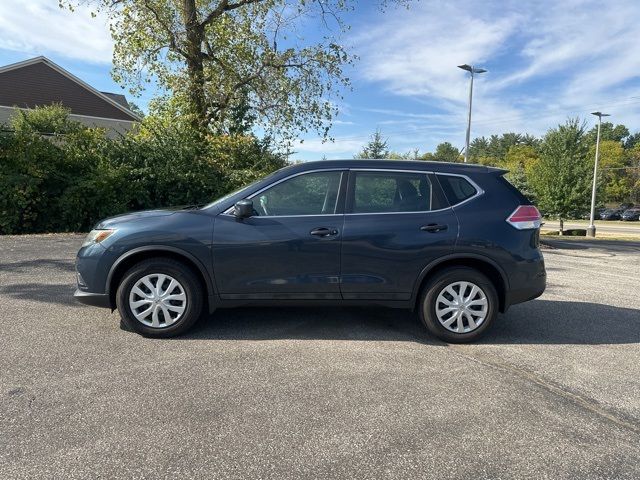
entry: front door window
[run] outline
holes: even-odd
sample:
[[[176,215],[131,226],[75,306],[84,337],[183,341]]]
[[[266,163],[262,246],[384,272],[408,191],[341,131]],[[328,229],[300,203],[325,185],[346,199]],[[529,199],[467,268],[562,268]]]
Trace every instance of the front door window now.
[[[254,197],[254,207],[259,216],[291,216],[314,215],[330,215],[336,213],[339,188],[342,172],[338,171],[324,171],[322,172],[314,172],[296,176],[285,180],[273,186]]]

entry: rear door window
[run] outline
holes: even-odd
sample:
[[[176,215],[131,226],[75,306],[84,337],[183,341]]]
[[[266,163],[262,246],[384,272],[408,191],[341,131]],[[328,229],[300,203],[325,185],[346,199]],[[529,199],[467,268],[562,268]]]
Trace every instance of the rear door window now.
[[[414,172],[352,171],[350,203],[352,213],[387,213],[420,212],[443,208],[443,201],[434,190],[431,181],[426,173]]]

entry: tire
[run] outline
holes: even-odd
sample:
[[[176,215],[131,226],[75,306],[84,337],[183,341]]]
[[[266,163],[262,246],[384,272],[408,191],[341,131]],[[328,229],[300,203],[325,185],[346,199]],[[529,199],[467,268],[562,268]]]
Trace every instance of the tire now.
[[[144,336],[158,338],[174,337],[183,333],[192,327],[201,315],[203,306],[203,286],[194,272],[187,266],[180,262],[167,258],[156,258],[142,261],[128,270],[123,277],[117,289],[116,303],[123,322],[127,327]],[[152,309],[149,313],[146,308]]]
[[[438,273],[427,284],[421,293],[419,308],[419,317],[429,332],[444,341],[450,343],[466,343],[474,341],[481,337],[490,327],[497,315],[499,305],[498,296],[494,285],[487,277],[475,269],[467,267],[452,267]],[[461,302],[460,298],[465,299],[460,308],[455,304]],[[463,288],[462,297],[457,297],[460,293]],[[478,287],[474,292],[473,286]]]

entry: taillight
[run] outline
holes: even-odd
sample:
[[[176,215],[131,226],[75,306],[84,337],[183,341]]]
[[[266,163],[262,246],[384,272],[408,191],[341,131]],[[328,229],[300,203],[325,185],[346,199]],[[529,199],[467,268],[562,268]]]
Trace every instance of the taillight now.
[[[541,217],[540,213],[536,207],[532,205],[519,205],[514,211],[506,220],[511,225],[515,228],[520,230],[531,229],[536,229],[540,227],[541,223]]]

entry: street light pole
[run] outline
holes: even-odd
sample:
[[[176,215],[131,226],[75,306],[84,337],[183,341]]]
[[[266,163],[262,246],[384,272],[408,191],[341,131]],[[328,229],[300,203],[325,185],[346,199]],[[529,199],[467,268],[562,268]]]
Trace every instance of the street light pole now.
[[[480,74],[486,72],[486,70],[482,68],[478,68],[465,64],[463,65],[459,65],[458,68],[462,69],[470,73],[470,86],[469,90],[468,113],[468,120],[467,125],[465,146],[464,155],[464,162],[467,163],[468,159],[468,155],[470,140],[471,117],[472,109],[473,86],[474,80],[474,74]]]
[[[594,224],[594,218],[596,197],[597,179],[597,174],[599,155],[599,148],[601,129],[602,117],[606,117],[611,115],[600,112],[592,112],[592,115],[598,116],[598,123],[596,145],[594,169],[593,180],[591,204],[590,215],[590,223],[587,229],[587,235],[590,237],[595,237],[596,233],[596,228]]]

